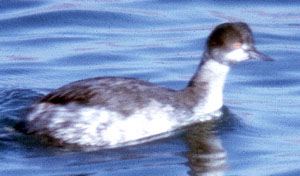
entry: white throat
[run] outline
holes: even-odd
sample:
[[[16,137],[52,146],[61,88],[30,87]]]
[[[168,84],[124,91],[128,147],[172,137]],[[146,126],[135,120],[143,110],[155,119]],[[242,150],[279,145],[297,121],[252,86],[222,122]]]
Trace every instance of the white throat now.
[[[207,82],[206,89],[207,89],[206,94],[204,97],[197,105],[194,109],[195,114],[197,115],[201,115],[211,113],[218,110],[219,109],[223,106],[223,89],[227,74],[229,72],[230,68],[229,66],[222,64],[218,62],[213,59],[209,59],[204,62],[199,69],[198,74],[198,81],[205,82]]]

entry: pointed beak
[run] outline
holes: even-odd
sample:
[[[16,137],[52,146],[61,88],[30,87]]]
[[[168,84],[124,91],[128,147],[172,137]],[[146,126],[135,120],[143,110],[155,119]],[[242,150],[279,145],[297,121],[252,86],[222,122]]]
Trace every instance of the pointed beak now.
[[[259,52],[254,48],[254,49],[249,51],[250,58],[255,59],[267,61],[275,61],[275,60]]]

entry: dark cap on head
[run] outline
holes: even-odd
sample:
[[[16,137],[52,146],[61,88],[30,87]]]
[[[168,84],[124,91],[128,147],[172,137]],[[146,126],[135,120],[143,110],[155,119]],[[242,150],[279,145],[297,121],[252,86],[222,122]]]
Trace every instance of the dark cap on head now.
[[[230,45],[236,42],[242,43],[246,43],[252,45],[253,45],[252,31],[246,23],[239,22],[237,23],[224,23],[219,25],[213,30],[208,38],[207,43],[208,50],[215,48],[219,48],[230,49]],[[229,48],[225,48],[228,47],[229,47]]]

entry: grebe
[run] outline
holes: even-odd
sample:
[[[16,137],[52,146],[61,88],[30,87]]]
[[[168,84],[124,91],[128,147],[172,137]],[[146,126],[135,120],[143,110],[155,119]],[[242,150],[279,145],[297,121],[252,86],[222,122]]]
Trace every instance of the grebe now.
[[[89,146],[110,147],[130,143],[173,130],[189,124],[213,120],[213,116],[208,115],[220,109],[223,105],[223,88],[227,74],[233,64],[251,59],[258,59],[271,61],[272,59],[258,52],[255,48],[252,33],[250,29],[246,23],[238,22],[236,23],[226,23],[219,25],[215,28],[207,39],[206,48],[203,54],[201,62],[197,70],[185,88],[178,91],[155,85],[151,83],[131,78],[105,77],[100,77],[76,81],[53,91],[31,106],[31,110],[26,119],[28,126],[28,131],[35,134],[48,136],[59,141],[61,144],[73,144],[81,146]]]

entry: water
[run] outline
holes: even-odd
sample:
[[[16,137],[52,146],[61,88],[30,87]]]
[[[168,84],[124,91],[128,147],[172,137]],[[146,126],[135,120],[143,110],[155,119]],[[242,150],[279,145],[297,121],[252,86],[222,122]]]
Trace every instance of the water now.
[[[299,131],[300,122],[298,118],[300,113],[300,58],[300,30],[299,9],[300,1],[263,1],[258,3],[254,1],[148,1],[136,0],[118,1],[96,0],[29,1],[2,1],[0,7],[0,163],[0,175],[45,175],[49,176],[60,175],[68,176],[99,175],[208,175],[270,175],[283,176],[300,174],[300,144]],[[148,81],[174,89],[180,89],[184,87],[198,65],[207,35],[216,25],[230,21],[243,21],[248,23],[254,32],[257,47],[264,53],[274,58],[276,62],[249,62],[237,65],[231,70],[224,91],[225,114],[222,120],[212,124],[199,124],[170,137],[136,146],[101,150],[91,152],[71,151],[45,145],[27,136],[14,132],[10,127],[24,118],[30,104],[55,88],[76,80],[99,76],[112,76],[133,77]]]

